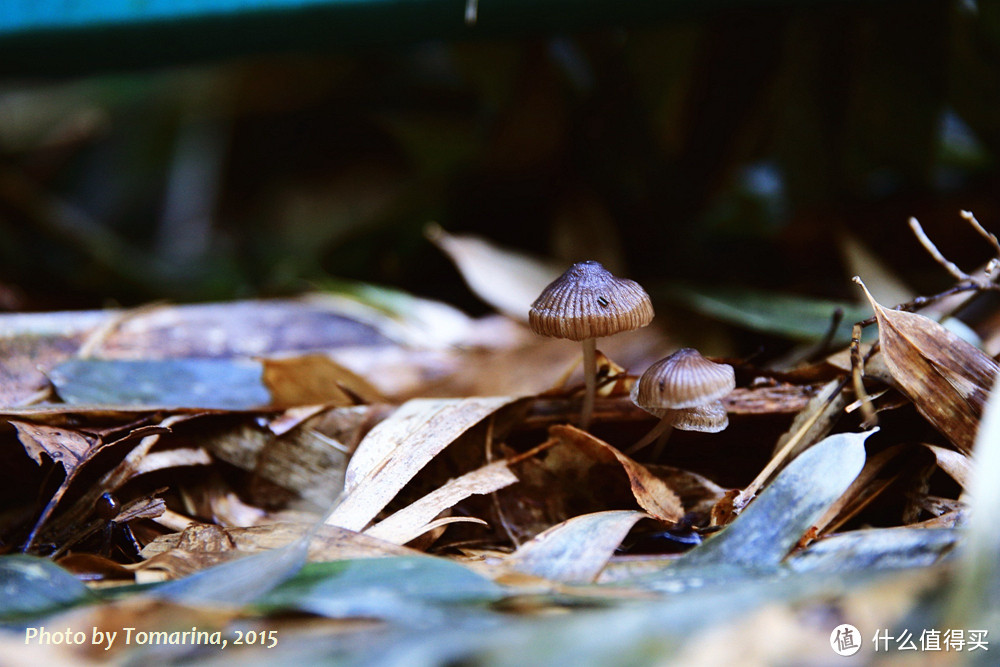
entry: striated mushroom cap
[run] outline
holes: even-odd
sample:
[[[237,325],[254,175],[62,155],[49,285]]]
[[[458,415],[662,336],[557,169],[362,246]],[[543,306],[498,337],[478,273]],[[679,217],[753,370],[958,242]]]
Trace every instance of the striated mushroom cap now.
[[[636,405],[654,414],[653,410],[668,409],[675,410],[695,407],[717,401],[735,389],[735,375],[732,367],[726,364],[718,364],[703,357],[698,351],[691,348],[682,348],[665,358],[651,365],[633,386],[631,398]]]
[[[561,276],[547,286],[531,306],[529,313],[529,325],[534,332],[541,335],[578,341],[607,336],[649,325],[653,317],[653,309],[649,296],[639,284],[631,280],[617,278],[596,261],[585,261],[573,265]]]

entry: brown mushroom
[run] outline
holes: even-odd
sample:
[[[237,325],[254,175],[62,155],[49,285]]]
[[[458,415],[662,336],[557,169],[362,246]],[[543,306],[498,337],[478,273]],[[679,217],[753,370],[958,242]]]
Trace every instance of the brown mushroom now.
[[[583,342],[585,392],[580,423],[582,428],[589,427],[596,391],[596,338],[648,326],[653,316],[653,308],[649,297],[643,288],[634,281],[617,278],[596,261],[585,261],[573,265],[561,276],[547,286],[531,306],[529,313],[529,325],[534,332],[542,335]]]
[[[634,403],[661,420],[644,438],[628,449],[628,454],[638,451],[658,439],[660,448],[669,435],[671,427],[676,429],[706,432],[718,432],[728,427],[728,415],[720,400],[735,388],[735,375],[731,366],[710,361],[693,348],[683,348],[651,365],[640,377],[633,387],[631,398]]]

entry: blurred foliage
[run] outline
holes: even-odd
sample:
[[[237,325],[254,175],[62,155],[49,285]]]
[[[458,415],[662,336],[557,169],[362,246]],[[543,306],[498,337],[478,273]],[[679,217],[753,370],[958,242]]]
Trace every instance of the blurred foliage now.
[[[564,261],[590,257],[625,269],[632,277],[776,289],[838,299],[856,299],[834,250],[836,234],[849,228],[925,291],[947,280],[905,230],[906,217],[916,214],[947,255],[961,264],[983,260],[974,234],[949,234],[959,208],[972,209],[988,227],[1000,219],[995,193],[1000,185],[1000,5],[932,0],[919,3],[782,3],[726,8],[659,24],[448,43],[428,42],[387,49],[260,56],[212,64],[50,81],[8,79],[0,83],[0,301],[7,310],[128,304],[159,298],[191,300],[289,293],[336,277],[390,284],[481,310],[444,257],[421,234],[427,221]]]

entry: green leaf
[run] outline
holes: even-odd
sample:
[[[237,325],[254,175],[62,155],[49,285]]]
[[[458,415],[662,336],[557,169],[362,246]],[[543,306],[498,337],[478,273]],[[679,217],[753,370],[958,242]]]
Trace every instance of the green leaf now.
[[[85,585],[68,572],[48,560],[26,555],[10,555],[0,557],[0,622],[41,615],[83,602],[93,601],[97,599]]]
[[[839,309],[844,315],[833,339],[838,342],[849,342],[852,323],[869,318],[869,309],[855,303],[820,299],[738,287],[700,288],[672,284],[668,289],[656,293],[680,303],[697,312],[744,328],[793,339],[807,341],[819,340],[829,331],[835,311]]]

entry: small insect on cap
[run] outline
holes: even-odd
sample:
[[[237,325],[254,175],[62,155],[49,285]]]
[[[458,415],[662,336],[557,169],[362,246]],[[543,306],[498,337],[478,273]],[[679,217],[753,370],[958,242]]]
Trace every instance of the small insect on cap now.
[[[735,378],[733,368],[726,364],[718,364],[703,357],[698,351],[691,348],[683,348],[651,365],[642,375],[633,387],[632,399],[635,404],[648,411],[659,409],[679,409],[696,407],[719,400],[735,388]]]
[[[653,309],[649,296],[639,284],[631,280],[617,278],[596,261],[586,261],[575,264],[545,288],[529,310],[529,325],[534,332],[541,335],[578,341],[608,336],[649,325],[653,317]]]

